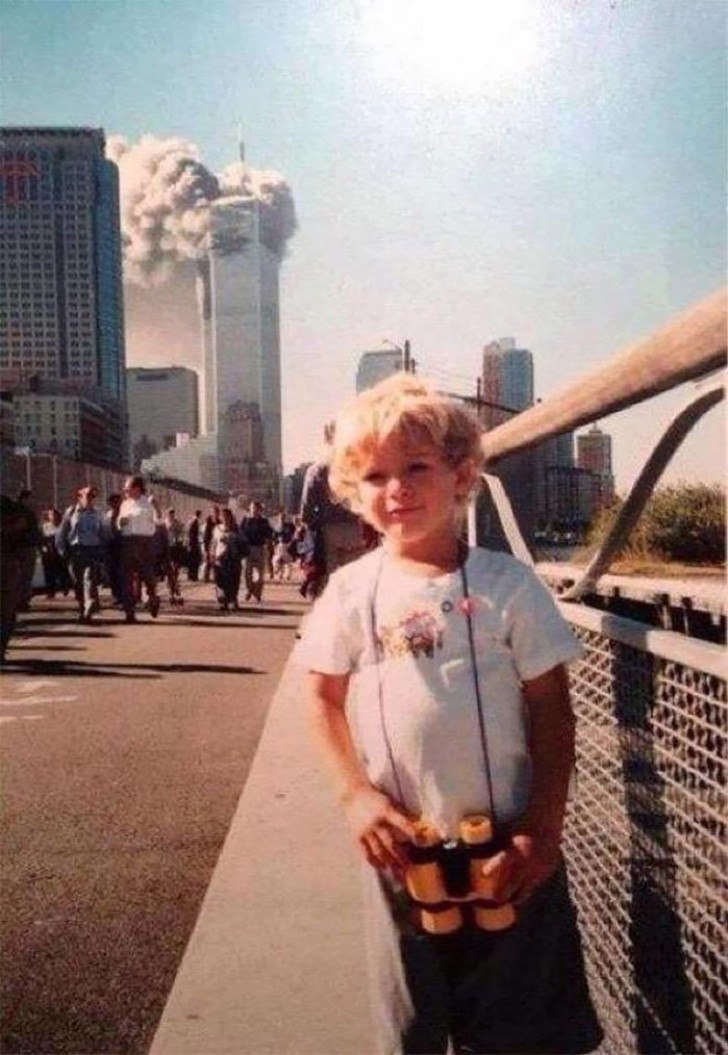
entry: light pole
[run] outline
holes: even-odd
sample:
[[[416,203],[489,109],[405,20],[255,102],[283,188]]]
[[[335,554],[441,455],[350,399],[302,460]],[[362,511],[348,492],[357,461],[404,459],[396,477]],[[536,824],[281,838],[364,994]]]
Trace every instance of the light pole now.
[[[411,349],[409,339],[405,339],[403,347],[389,339],[385,337],[381,342],[389,345],[402,354],[403,358],[403,371],[407,373],[416,373],[416,364],[415,360],[411,358]]]

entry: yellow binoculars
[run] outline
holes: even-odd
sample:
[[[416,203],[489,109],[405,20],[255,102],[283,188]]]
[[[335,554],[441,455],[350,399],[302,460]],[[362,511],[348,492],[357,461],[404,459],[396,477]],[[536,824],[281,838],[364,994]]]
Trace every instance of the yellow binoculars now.
[[[459,839],[443,841],[437,829],[426,819],[420,818],[415,824],[415,834],[408,851],[409,863],[405,870],[405,886],[422,930],[431,934],[448,934],[457,931],[467,922],[485,931],[499,931],[507,929],[516,921],[516,911],[512,903],[498,903],[493,896],[493,881],[482,874],[483,863],[504,848],[504,840],[495,833],[490,817],[483,814],[465,816],[459,826]]]

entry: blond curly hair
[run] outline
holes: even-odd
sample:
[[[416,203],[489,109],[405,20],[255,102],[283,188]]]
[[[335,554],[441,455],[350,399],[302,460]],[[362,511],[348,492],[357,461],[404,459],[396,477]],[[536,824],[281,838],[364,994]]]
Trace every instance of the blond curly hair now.
[[[358,508],[358,490],[362,461],[383,443],[395,438],[404,444],[427,444],[436,449],[452,469],[467,466],[470,471],[470,493],[476,488],[483,463],[481,440],[482,430],[475,415],[465,404],[438,392],[430,382],[409,373],[398,372],[366,390],[341,410],[335,419],[329,459],[329,485],[334,496],[354,509]]]

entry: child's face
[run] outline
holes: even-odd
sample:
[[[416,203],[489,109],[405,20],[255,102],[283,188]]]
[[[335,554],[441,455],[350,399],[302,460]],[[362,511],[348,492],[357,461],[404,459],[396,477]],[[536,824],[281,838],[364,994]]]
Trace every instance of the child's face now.
[[[359,468],[358,495],[361,515],[402,552],[415,548],[419,550],[457,536],[459,528],[459,513],[469,490],[470,474],[467,466],[453,468],[447,464],[440,451],[427,442],[404,443],[395,436],[364,455]]]

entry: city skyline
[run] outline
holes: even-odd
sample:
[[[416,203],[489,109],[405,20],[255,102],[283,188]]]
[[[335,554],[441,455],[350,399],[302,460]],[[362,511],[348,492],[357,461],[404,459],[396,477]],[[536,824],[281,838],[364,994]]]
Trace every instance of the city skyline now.
[[[463,0],[444,12],[425,0],[423,26],[412,27],[410,3],[348,3],[288,1],[279,8],[221,0],[202,13],[193,3],[20,3],[3,2],[2,120],[6,124],[90,124],[137,142],[142,135],[179,136],[196,144],[208,170],[221,171],[234,157],[240,122],[254,163],[280,171],[292,189],[300,222],[280,271],[284,462],[287,469],[317,455],[322,423],[352,392],[358,357],[385,339],[401,345],[409,337],[419,371],[451,390],[474,394],[483,344],[511,332],[534,354],[537,396],[544,398],[723,284],[725,271],[724,168],[725,59],[720,5],[701,0],[689,8],[672,0],[559,5],[513,1],[520,23]],[[191,334],[186,313],[195,318],[194,299],[178,292],[189,278],[182,268],[170,285],[148,288],[126,285],[127,366],[199,365],[198,333]],[[625,491],[671,413],[688,395],[681,390],[599,422],[613,436],[617,489]],[[718,480],[725,474],[723,410],[717,407],[696,431],[668,475]],[[486,43],[487,62],[473,60],[466,37]],[[81,75],[66,78],[69,61]]]

